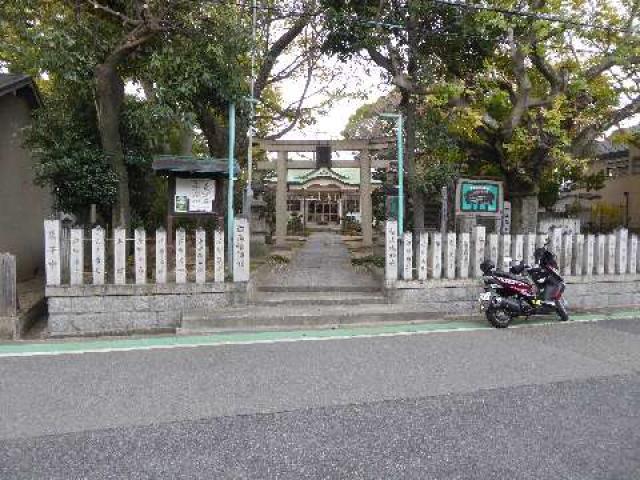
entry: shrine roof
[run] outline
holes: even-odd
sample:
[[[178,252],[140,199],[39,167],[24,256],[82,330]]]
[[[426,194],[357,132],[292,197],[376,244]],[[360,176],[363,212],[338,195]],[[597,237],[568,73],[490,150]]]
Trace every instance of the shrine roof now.
[[[208,157],[185,156],[167,155],[160,155],[154,157],[152,168],[155,172],[176,173],[208,174],[223,175],[228,175],[228,159]],[[236,160],[234,167],[236,175],[239,171],[239,166]]]

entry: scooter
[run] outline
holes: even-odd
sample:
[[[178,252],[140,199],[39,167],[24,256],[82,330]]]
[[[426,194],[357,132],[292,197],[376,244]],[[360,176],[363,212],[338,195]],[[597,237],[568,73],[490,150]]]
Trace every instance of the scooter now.
[[[565,321],[569,319],[566,302],[563,296],[565,289],[565,282],[559,271],[556,256],[545,245],[534,251],[535,266],[530,266],[522,262],[512,262],[508,272],[499,271],[490,260],[483,261],[480,266],[482,272],[485,292],[481,294],[479,298],[480,306],[490,324],[497,328],[507,328],[514,317],[538,315],[545,315],[556,313],[560,321]]]

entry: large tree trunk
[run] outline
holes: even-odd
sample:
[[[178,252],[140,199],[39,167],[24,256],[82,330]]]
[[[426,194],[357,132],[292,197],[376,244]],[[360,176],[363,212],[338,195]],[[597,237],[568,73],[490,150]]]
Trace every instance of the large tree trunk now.
[[[95,69],[96,87],[96,102],[98,121],[98,127],[104,152],[118,178],[118,192],[116,200],[112,207],[112,226],[123,226],[128,227],[130,222],[130,209],[128,175],[120,133],[120,117],[124,96],[124,84],[113,64],[109,63],[98,64]]]
[[[227,156],[228,145],[227,142],[228,135],[226,125],[223,125],[215,115],[205,108],[200,108],[196,113],[198,123],[203,132],[208,144],[210,155],[217,158],[223,158]]]
[[[537,192],[522,194],[511,194],[510,198],[512,215],[511,222],[511,229],[513,233],[523,234],[532,233],[536,233],[537,229],[539,202]]]
[[[415,104],[411,101],[409,93],[402,92],[401,109],[405,117],[405,140],[406,150],[405,154],[406,162],[406,169],[408,184],[406,189],[411,197],[413,226],[414,231],[419,231],[424,229],[424,214],[425,210],[424,203],[424,194],[417,186],[415,180],[416,167],[415,162],[416,139]]]

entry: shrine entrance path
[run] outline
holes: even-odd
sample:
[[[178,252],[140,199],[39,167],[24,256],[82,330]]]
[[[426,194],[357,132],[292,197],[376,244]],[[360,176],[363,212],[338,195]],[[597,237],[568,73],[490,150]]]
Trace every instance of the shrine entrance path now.
[[[372,291],[381,289],[381,283],[369,273],[364,271],[356,271],[351,263],[351,256],[346,246],[339,235],[327,232],[317,232],[310,235],[302,248],[296,252],[289,264],[284,269],[271,271],[260,282],[260,286],[264,289],[299,291],[331,291],[342,292]]]

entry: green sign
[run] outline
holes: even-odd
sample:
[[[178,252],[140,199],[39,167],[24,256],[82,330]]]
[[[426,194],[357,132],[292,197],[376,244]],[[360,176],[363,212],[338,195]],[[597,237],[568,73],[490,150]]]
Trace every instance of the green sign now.
[[[457,186],[456,199],[457,203],[456,213],[461,214],[487,216],[497,216],[501,214],[502,200],[502,182],[465,179],[461,179]]]

